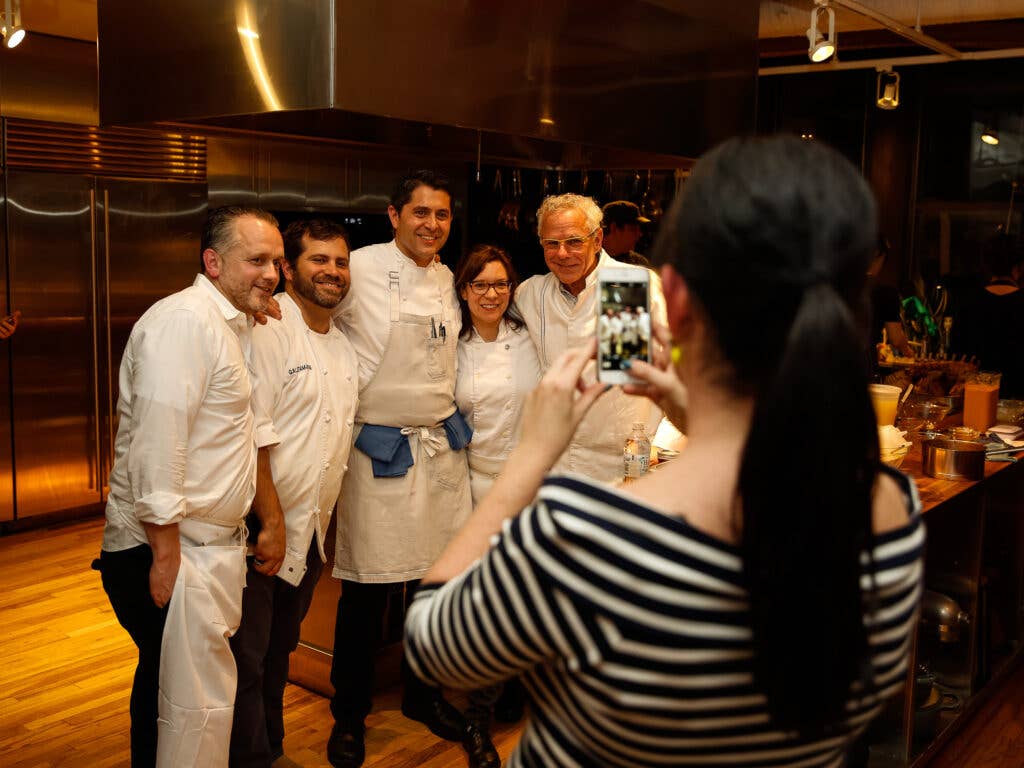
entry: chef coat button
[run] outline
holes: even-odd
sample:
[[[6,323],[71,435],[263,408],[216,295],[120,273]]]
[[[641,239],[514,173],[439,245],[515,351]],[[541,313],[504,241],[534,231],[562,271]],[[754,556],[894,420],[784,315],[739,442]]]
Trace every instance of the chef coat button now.
[[[329,423],[331,422],[331,418],[330,415],[325,415],[324,419],[325,423]]]
[[[346,376],[346,381],[351,381],[352,379],[352,378],[351,374],[347,375]]]
[[[505,344],[504,346],[505,350],[510,350],[510,344]]]
[[[330,462],[329,461],[325,461],[323,464],[324,469],[329,468],[330,464]]]
[[[503,431],[503,437],[508,438],[510,435],[509,431],[505,431],[504,433]]]
[[[351,426],[353,425],[354,421],[352,418],[346,420],[346,425]]]
[[[325,367],[323,370],[322,368],[322,373],[325,375],[329,374],[328,373],[328,371]]]
[[[343,467],[343,472],[347,472],[348,469],[348,465],[346,463]]]

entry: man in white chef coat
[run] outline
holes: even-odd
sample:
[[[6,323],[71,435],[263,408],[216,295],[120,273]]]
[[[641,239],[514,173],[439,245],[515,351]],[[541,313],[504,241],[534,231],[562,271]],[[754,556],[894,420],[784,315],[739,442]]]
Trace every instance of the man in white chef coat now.
[[[278,279],[275,263],[284,253],[275,217],[260,209],[235,207],[211,210],[202,236],[201,271],[191,286],[156,303],[136,322],[125,349],[119,376],[118,427],[99,570],[115,613],[140,650],[131,699],[133,767],[227,766],[236,673],[228,638],[238,625],[245,577],[244,519],[255,493],[257,449],[255,421],[251,405],[250,356],[253,313],[265,311]],[[257,553],[271,569],[280,563],[284,542],[268,533],[257,542]]]
[[[430,171],[419,171],[399,180],[387,211],[396,237],[390,242],[364,247],[352,252],[350,266],[352,290],[341,303],[337,321],[355,348],[359,361],[359,401],[353,445],[339,503],[334,576],[343,580],[335,633],[331,679],[336,692],[330,703],[335,722],[328,744],[328,759],[337,768],[354,768],[364,761],[364,719],[370,710],[374,654],[389,592],[394,584],[405,584],[407,603],[414,586],[469,515],[471,506],[465,445],[470,431],[455,406],[456,344],[462,324],[451,271],[435,258],[449,236],[453,206],[446,179]],[[421,722],[442,739],[461,740],[466,726],[464,719],[437,691],[420,682],[403,661],[403,714]]]
[[[590,343],[595,333],[598,294],[597,271],[605,267],[644,270],[641,266],[614,261],[602,248],[602,211],[592,198],[570,193],[546,198],[538,210],[538,232],[549,273],[528,278],[518,289],[515,298],[537,350],[544,371],[566,350]],[[649,399],[625,394],[617,387],[600,398],[587,414],[553,471],[575,472],[606,482],[622,480],[622,444],[637,422],[644,422],[652,436],[662,415]],[[652,273],[649,290],[654,319],[665,324],[665,304],[660,282]],[[597,373],[592,363],[584,372],[585,381],[593,381]]]
[[[276,296],[283,319],[253,329],[253,360],[257,383],[253,397],[259,447],[254,511],[249,517],[250,539],[254,528],[282,523],[286,542],[283,564],[274,576],[262,571],[263,560],[254,553],[250,558],[240,627],[230,640],[238,667],[238,683],[231,740],[231,766],[238,768],[281,768],[298,765],[284,755],[283,695],[288,676],[289,655],[298,645],[301,622],[307,613],[325,561],[324,538],[340,489],[350,449],[358,392],[358,364],[353,347],[333,321],[333,312],[349,290],[349,244],[344,228],[327,219],[293,221],[283,232],[285,292]]]

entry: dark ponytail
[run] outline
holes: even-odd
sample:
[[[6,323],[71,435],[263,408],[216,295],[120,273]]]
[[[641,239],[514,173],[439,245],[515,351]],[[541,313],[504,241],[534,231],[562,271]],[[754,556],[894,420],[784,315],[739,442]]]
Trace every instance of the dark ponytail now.
[[[871,528],[871,495],[878,460],[877,433],[866,385],[867,380],[857,326],[849,309],[827,282],[807,287],[795,316],[778,370],[757,398],[751,428],[743,454],[738,485],[742,519],[742,551],[751,598],[752,622],[756,646],[755,679],[766,695],[775,725],[811,736],[821,736],[831,724],[841,722],[851,682],[860,676],[867,649],[860,581],[860,555],[868,545]]]
[[[860,678],[868,661],[860,559],[871,540],[871,496],[878,465],[877,431],[868,395],[864,327],[865,274],[877,233],[872,195],[854,167],[836,152],[817,143],[779,137],[728,141],[701,159],[672,213],[658,252],[684,278],[713,331],[727,387],[754,399],[754,412],[739,471],[736,502],[755,648],[754,683],[765,696],[774,726],[818,737],[842,722],[851,684]]]

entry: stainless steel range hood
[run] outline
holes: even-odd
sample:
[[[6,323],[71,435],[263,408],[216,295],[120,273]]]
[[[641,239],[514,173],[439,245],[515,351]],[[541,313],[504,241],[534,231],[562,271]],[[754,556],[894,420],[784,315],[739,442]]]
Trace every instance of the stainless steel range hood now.
[[[381,143],[441,125],[474,140],[478,131],[561,145],[575,144],[692,158],[719,139],[754,127],[759,0],[575,0],[404,0],[398,4],[351,0],[99,0],[100,117],[103,124],[163,121],[187,121]]]

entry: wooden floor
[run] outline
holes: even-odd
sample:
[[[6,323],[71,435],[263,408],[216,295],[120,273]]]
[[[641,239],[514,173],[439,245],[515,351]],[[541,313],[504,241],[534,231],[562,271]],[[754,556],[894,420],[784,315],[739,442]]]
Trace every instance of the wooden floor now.
[[[3,768],[102,767],[128,765],[128,701],[136,648],[116,621],[100,585],[99,574],[88,567],[99,550],[102,521],[92,520],[0,538],[0,764]],[[1023,664],[931,765],[935,768],[1021,768],[1024,764],[1024,668]],[[424,727],[400,716],[398,691],[391,690],[378,697],[368,722],[366,767],[373,768],[463,768],[467,761],[460,746],[435,739]],[[326,767],[325,746],[332,722],[326,698],[289,684],[285,699],[286,753],[308,768]],[[505,759],[518,739],[518,727],[497,727],[494,741]]]

